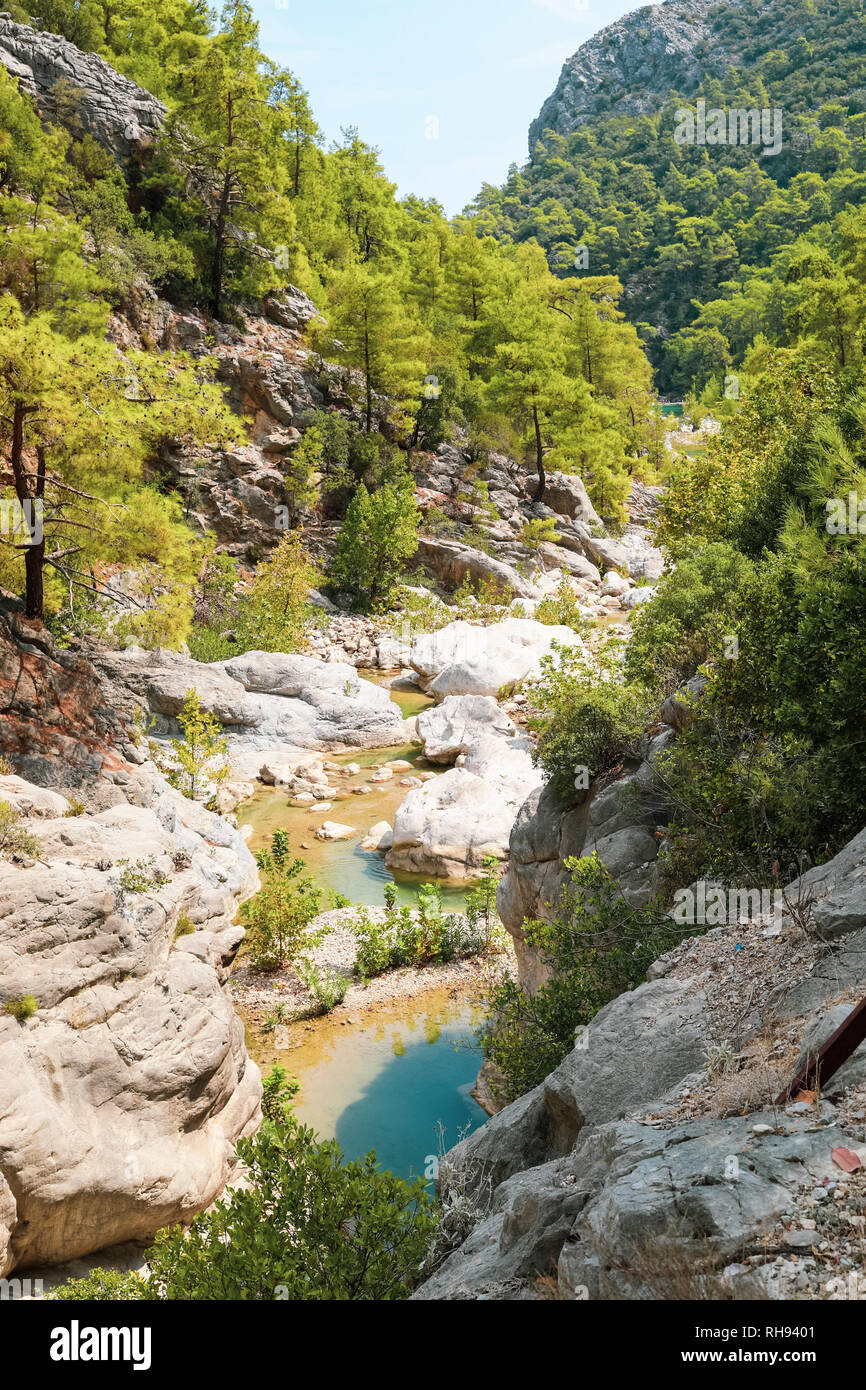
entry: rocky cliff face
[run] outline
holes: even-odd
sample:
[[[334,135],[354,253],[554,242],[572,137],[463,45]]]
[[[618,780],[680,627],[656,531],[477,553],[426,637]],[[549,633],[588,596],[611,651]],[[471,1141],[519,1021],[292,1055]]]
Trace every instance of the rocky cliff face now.
[[[85,53],[61,37],[13,22],[8,14],[0,13],[0,62],[34,99],[42,115],[63,124],[72,116],[84,133],[89,133],[125,166],[153,142],[166,115],[166,107],[151,94],[121,75],[99,56]]]
[[[530,156],[546,128],[566,136],[590,118],[603,114],[633,115],[654,110],[669,100],[672,92],[689,94],[705,76],[722,75],[740,57],[738,47],[728,38],[722,41],[713,24],[714,0],[667,0],[664,4],[642,7],[595,35],[566,62],[555,90],[530,128]]]
[[[124,747],[128,738],[115,713],[105,702],[95,672],[79,651],[59,649],[45,628],[24,619],[15,600],[0,601],[0,753],[25,777],[40,784],[79,789],[101,777],[112,777],[125,767]]]
[[[832,1154],[842,1146],[866,1160],[866,1045],[825,1085],[821,1096],[776,1108],[774,1098],[861,999],[866,979],[866,835],[864,831],[832,861],[786,889],[788,908],[691,938],[652,966],[647,983],[615,999],[596,1015],[577,1046],[541,1085],[501,1112],[445,1156],[439,1174],[447,1208],[475,1209],[476,1227],[417,1293],[416,1299],[521,1299],[556,1298],[850,1298],[849,1274],[860,1266],[861,1185],[843,1175]]]
[[[143,764],[129,777],[121,803],[91,816],[76,813],[65,799],[13,777],[0,777],[0,798],[20,810],[38,845],[13,861],[0,861],[0,1276],[16,1266],[60,1262],[126,1239],[151,1237],[162,1225],[189,1218],[211,1202],[228,1179],[233,1144],[259,1122],[259,1071],[246,1055],[242,1024],[233,1011],[225,983],[244,930],[232,924],[236,903],[258,883],[254,862],[240,835],[217,816],[172,791],[151,764]],[[36,1011],[20,1020],[8,1010],[31,995]]]

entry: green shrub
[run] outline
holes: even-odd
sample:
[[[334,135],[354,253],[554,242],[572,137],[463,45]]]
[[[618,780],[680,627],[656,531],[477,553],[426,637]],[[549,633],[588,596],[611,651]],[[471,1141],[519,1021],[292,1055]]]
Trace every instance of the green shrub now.
[[[42,852],[39,840],[21,824],[22,818],[21,813],[7,801],[0,799],[0,858],[36,857]]]
[[[343,1001],[348,990],[349,980],[338,972],[319,968],[310,961],[301,961],[298,968],[299,975],[308,991],[314,996],[319,1014],[327,1014]]]
[[[183,912],[179,914],[174,934],[174,940],[192,934],[196,931],[196,927],[187,913]]]
[[[406,1298],[415,1286],[436,1223],[433,1208],[421,1178],[410,1184],[377,1166],[374,1153],[359,1161],[346,1161],[336,1141],[321,1141],[284,1109],[275,1119],[266,1119],[256,1137],[239,1141],[236,1152],[246,1172],[246,1187],[233,1189],[204,1214],[196,1217],[187,1233],[178,1228],[160,1233],[149,1255],[149,1287],[155,1297],[172,1300],[390,1301]]]
[[[557,524],[554,519],[547,517],[528,521],[521,527],[520,538],[522,543],[532,549],[537,550],[544,542],[555,543],[557,536]]]
[[[309,927],[321,910],[322,891],[311,878],[304,873],[306,866],[302,859],[290,859],[288,839],[285,830],[280,830],[272,837],[270,849],[261,851],[256,857],[263,885],[257,895],[242,905],[241,914],[248,926],[247,945],[253,967],[265,971],[277,970],[293,960],[302,946],[317,945],[323,934],[310,933]]]
[[[135,1272],[122,1272],[95,1268],[84,1278],[72,1280],[46,1293],[46,1298],[53,1301],[125,1301],[146,1300],[155,1297],[149,1292],[147,1279]]]
[[[575,1046],[575,1030],[586,1025],[607,1002],[644,981],[648,967],[658,957],[696,929],[678,927],[654,905],[641,909],[629,908],[615,882],[596,856],[565,861],[571,877],[564,889],[553,921],[527,924],[527,943],[541,953],[552,974],[550,980],[531,996],[516,980],[508,978],[494,987],[487,999],[489,1016],[477,1032],[485,1057],[496,1065],[505,1077],[505,1101],[512,1101],[541,1082]]]
[[[37,1012],[39,1006],[35,997],[29,994],[19,998],[13,998],[4,1003],[4,1012],[10,1015],[18,1021],[23,1023]]]
[[[575,777],[582,773],[584,782],[614,769],[626,758],[635,755],[653,704],[645,689],[623,683],[617,669],[615,639],[609,638],[596,656],[577,648],[557,649],[542,661],[542,674],[532,693],[532,701],[538,712],[529,725],[537,733],[536,760],[561,793],[567,795],[575,786]]]
[[[627,678],[652,689],[663,698],[685,682],[714,654],[723,650],[725,637],[730,634],[741,588],[753,571],[753,565],[741,554],[726,543],[712,543],[695,555],[681,560],[674,571],[663,579],[653,600],[637,610],[633,618],[634,633],[625,651],[624,671]]]

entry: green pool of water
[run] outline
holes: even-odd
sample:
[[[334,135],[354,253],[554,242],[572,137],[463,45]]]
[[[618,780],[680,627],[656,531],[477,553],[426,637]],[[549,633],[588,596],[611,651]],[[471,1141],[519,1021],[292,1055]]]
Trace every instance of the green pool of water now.
[[[300,1038],[298,1045],[277,1051],[269,1037],[247,1039],[251,1054],[266,1069],[278,1061],[301,1085],[293,1106],[299,1118],[324,1138],[336,1138],[347,1158],[359,1158],[374,1149],[380,1166],[404,1177],[434,1177],[434,1161],[441,1144],[448,1148],[487,1119],[470,1094],[482,1059],[474,1046],[474,1027],[479,1015],[473,1007],[437,991],[348,1025],[329,1018],[317,1022],[309,1032],[292,1033]]]
[[[428,766],[416,745],[322,756],[340,766],[356,762],[363,769],[355,778],[334,778],[335,785],[343,789],[329,812],[322,813],[311,807],[298,808],[289,805],[285,789],[264,789],[237,810],[239,825],[250,825],[253,833],[248,842],[253,853],[265,845],[278,827],[288,831],[293,852],[305,860],[309,872],[327,892],[337,891],[358,905],[382,906],[385,884],[395,882],[399,901],[414,906],[419,885],[431,877],[395,873],[386,867],[384,853],[361,850],[360,841],[373,825],[384,820],[393,825],[397,808],[409,791],[399,785],[401,777],[412,774],[398,773],[388,782],[376,784],[370,781],[373,768],[396,759],[409,761],[414,768],[441,773],[446,769]],[[355,839],[342,841],[318,841],[314,834],[325,819],[352,826],[359,832]],[[448,911],[462,911],[465,904],[465,889],[446,883],[440,884],[443,904]],[[370,785],[370,795],[353,795],[352,787]]]

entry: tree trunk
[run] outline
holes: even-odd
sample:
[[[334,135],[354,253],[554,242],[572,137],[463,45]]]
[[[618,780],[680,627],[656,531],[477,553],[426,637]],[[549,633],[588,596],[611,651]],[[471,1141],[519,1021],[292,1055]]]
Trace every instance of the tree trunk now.
[[[215,229],[215,242],[211,281],[211,311],[216,321],[221,319],[223,304],[223,286],[225,270],[225,245],[227,212],[230,189],[231,175],[227,172],[225,177],[218,207]]]
[[[534,505],[539,505],[543,499],[546,487],[546,476],[544,465],[543,445],[537,405],[533,403],[533,417],[536,445],[536,464],[539,482],[533,500]]]
[[[38,467],[35,490],[31,493],[25,468],[24,449],[24,427],[27,416],[33,413],[35,408],[26,406],[18,400],[13,409],[12,445],[10,459],[16,495],[22,509],[24,524],[29,530],[31,541],[38,530],[39,543],[29,545],[25,551],[25,616],[41,621],[43,616],[44,598],[43,574],[45,545],[41,530],[41,517],[33,502],[43,499],[45,483],[45,461],[42,449],[37,449]]]
[[[369,435],[372,430],[372,391],[370,375],[370,346],[369,333],[368,312],[365,306],[364,315],[364,346],[366,389],[366,431]]]

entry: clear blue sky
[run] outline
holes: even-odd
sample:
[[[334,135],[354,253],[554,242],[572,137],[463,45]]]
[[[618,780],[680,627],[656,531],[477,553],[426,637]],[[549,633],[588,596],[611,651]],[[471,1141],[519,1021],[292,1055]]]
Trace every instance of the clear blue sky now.
[[[266,53],[292,70],[309,92],[314,112],[329,141],[339,136],[341,126],[357,125],[362,138],[381,149],[384,168],[401,192],[438,197],[448,214],[459,212],[485,182],[501,183],[512,160],[522,164],[528,156],[528,128],[557,81],[563,62],[592,34],[641,4],[639,0],[252,0]]]

